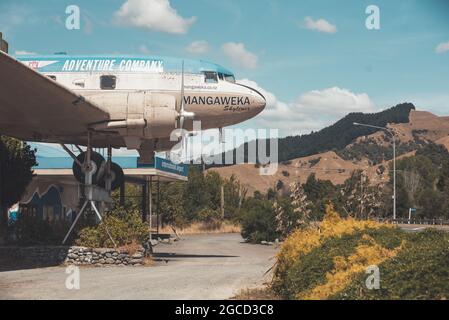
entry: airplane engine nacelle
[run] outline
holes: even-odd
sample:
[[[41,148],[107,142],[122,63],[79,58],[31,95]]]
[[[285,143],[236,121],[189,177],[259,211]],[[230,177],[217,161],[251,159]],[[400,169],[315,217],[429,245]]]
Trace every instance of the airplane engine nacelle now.
[[[144,133],[145,137],[152,138],[168,137],[176,127],[177,113],[175,109],[176,105],[176,100],[173,96],[165,94],[157,94],[151,93],[147,98],[144,113],[144,117],[147,123]]]

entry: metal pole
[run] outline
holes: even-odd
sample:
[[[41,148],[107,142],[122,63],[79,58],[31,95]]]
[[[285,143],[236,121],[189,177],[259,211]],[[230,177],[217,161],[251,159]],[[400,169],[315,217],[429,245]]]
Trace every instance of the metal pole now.
[[[149,216],[150,230],[152,230],[152,218],[153,214],[152,213],[152,176],[150,176],[149,191]]]
[[[141,192],[142,196],[141,202],[142,218],[142,222],[145,222],[147,218],[147,183],[146,178],[143,184],[142,183],[142,188]]]
[[[393,132],[390,132],[392,136],[393,140],[393,190],[393,219],[395,222],[396,218],[396,147],[395,136]]]
[[[222,183],[221,188],[221,211],[222,219],[226,218],[225,217],[225,211],[224,204],[225,206],[224,190],[224,186]]]
[[[157,234],[159,234],[159,230],[160,216],[159,217],[160,213],[160,181],[158,177],[157,186]]]

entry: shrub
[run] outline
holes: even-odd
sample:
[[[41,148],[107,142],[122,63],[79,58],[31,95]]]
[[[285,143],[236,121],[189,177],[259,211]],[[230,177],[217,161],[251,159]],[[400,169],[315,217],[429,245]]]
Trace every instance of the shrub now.
[[[367,235],[377,240],[384,231],[392,227],[371,221],[358,221],[352,218],[342,219],[334,210],[332,206],[328,206],[324,220],[319,226],[311,225],[306,228],[297,230],[287,238],[277,256],[277,262],[274,273],[273,288],[282,297],[291,299],[299,297],[321,284],[326,284],[326,274],[334,270],[335,264],[334,257],[341,257],[346,258],[355,253],[358,245],[366,244],[366,239],[362,241],[363,235]],[[378,241],[389,250],[395,248],[400,242]]]
[[[369,221],[358,221],[351,218],[341,219],[332,208],[328,207],[325,218],[319,227],[310,227],[302,231],[298,230],[287,239],[279,252],[272,285],[274,292],[284,298],[291,299],[446,299],[449,295],[449,273],[447,266],[449,259],[449,234],[433,230],[417,233],[407,233],[393,226]],[[365,283],[367,277],[366,268],[371,265],[376,265],[380,268],[381,284],[380,290],[368,290]]]
[[[200,210],[198,214],[198,221],[202,222],[204,227],[204,229],[209,230],[219,229],[220,228],[222,223],[222,219],[221,214],[219,210],[214,210],[210,208],[207,208]]]
[[[61,243],[67,230],[69,229],[70,223],[63,221],[48,222],[32,215],[23,214],[19,214],[17,221],[10,226],[11,230],[10,234],[15,234],[17,244],[22,246],[37,245],[56,245]]]
[[[268,200],[260,198],[252,198],[247,200],[242,208],[242,237],[247,241],[255,243],[262,241],[274,241],[280,235],[276,230],[276,221],[274,209],[272,203]]]
[[[390,259],[379,265],[381,280],[381,286],[379,290],[368,290],[364,284],[366,278],[366,274],[361,274],[344,290],[331,297],[335,299],[442,299],[444,300],[449,298],[449,272],[448,268],[449,256],[449,234],[445,232],[429,229],[419,233],[408,234],[402,233],[402,237],[407,241],[404,247],[394,259]]]
[[[102,221],[98,226],[82,228],[78,234],[78,238],[75,242],[77,245],[89,247],[112,247],[113,244],[109,237],[108,233],[109,233],[117,246],[129,245],[135,241],[141,243],[146,240],[149,234],[149,229],[146,223],[142,222],[138,211],[128,210],[119,207],[105,215]]]

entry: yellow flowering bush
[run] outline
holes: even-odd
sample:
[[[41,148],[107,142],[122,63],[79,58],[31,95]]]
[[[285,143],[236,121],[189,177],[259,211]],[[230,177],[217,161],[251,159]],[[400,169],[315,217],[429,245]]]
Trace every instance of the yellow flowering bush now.
[[[306,228],[297,230],[285,240],[277,256],[277,263],[274,270],[273,288],[277,293],[286,298],[311,299],[323,299],[340,291],[359,273],[372,264],[380,263],[396,254],[400,248],[401,242],[397,236],[387,240],[383,239],[383,244],[376,243],[374,236],[381,239],[385,233],[395,229],[394,226],[373,221],[362,221],[351,218],[342,219],[330,204],[326,209],[326,214],[323,221],[318,225],[312,225]]]
[[[288,269],[300,256],[309,252],[320,245],[324,241],[329,238],[336,237],[340,237],[346,234],[351,234],[357,231],[361,231],[367,229],[377,229],[381,227],[394,227],[391,225],[378,223],[378,222],[367,220],[362,221],[351,218],[343,219],[340,216],[334,209],[332,205],[328,205],[326,208],[326,214],[320,225],[316,226],[312,225],[304,229],[299,229],[297,230],[285,240],[277,256],[277,264],[276,269],[281,272]]]
[[[374,239],[364,234],[363,240],[368,240],[371,244],[361,244],[357,246],[355,253],[347,258],[340,256],[335,256],[334,261],[335,269],[325,275],[327,281],[325,284],[317,286],[309,292],[301,293],[297,295],[298,299],[316,300],[321,299],[326,299],[346,288],[349,283],[359,274],[364,272],[369,265],[378,265],[386,260],[396,256],[399,251],[403,247],[404,243],[393,249],[388,249],[381,246],[374,241]]]

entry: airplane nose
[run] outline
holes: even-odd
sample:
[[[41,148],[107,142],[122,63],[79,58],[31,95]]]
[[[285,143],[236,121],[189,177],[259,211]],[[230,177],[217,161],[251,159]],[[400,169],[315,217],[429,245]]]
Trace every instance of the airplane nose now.
[[[263,111],[266,105],[266,100],[264,96],[260,93],[256,91],[256,95],[254,99],[255,103],[253,108],[257,111],[256,115],[257,114]]]
[[[266,105],[266,100],[263,94],[261,93],[257,90],[250,87],[246,87],[251,91],[252,97],[253,95],[251,106],[251,114],[252,112],[255,116],[256,115],[263,111]]]

